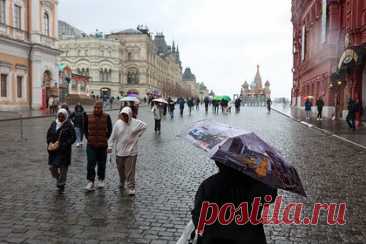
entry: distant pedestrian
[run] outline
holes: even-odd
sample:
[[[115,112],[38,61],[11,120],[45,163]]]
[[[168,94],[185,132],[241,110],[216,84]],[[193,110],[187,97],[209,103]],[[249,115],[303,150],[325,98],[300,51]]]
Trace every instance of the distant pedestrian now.
[[[208,109],[210,101],[209,97],[206,96],[204,99],[205,108],[205,112],[208,113]]]
[[[355,121],[355,112],[356,108],[355,103],[352,98],[350,98],[348,104],[347,109],[348,107],[348,114],[346,118],[346,120],[350,128],[355,131],[356,130]]]
[[[76,139],[75,131],[73,126],[68,118],[69,115],[65,109],[60,109],[57,114],[57,119],[51,123],[47,133],[47,138],[48,150],[49,158],[48,163],[51,174],[56,180],[56,185],[60,193],[63,193],[65,188],[67,176],[68,168],[70,166],[71,162],[72,145]]]
[[[190,97],[187,103],[187,104],[189,108],[189,115],[191,115],[192,109],[194,105],[193,99],[191,98]]]
[[[160,134],[161,132],[161,123],[162,113],[163,113],[160,105],[156,102],[155,103],[152,110],[154,118],[155,124],[155,128],[154,126],[155,133],[156,133]]]
[[[76,146],[79,147],[83,145],[84,127],[86,114],[84,110],[84,109],[80,103],[79,103],[75,106],[73,114],[71,112],[70,118],[75,128],[76,138]]]
[[[179,109],[180,107],[180,114],[182,118],[184,113],[185,102],[184,97],[183,99],[182,97],[178,99]]]
[[[235,100],[234,104],[235,102],[235,107],[236,113],[239,113],[240,112],[241,102],[242,102],[240,98],[239,97]]]
[[[312,108],[312,103],[310,99],[308,98],[307,98],[304,105],[305,106],[306,120],[310,120],[311,116]]]
[[[97,166],[97,173],[98,177],[97,188],[104,188],[105,184],[104,182],[105,178],[107,156],[108,140],[112,132],[112,124],[111,119],[109,115],[103,112],[103,102],[99,101],[95,103],[94,110],[92,114],[87,115],[84,126],[85,130],[85,135],[88,141],[87,148],[87,177],[88,183],[86,187],[87,191],[95,191],[95,182],[96,174],[95,169]]]
[[[324,106],[324,102],[321,96],[320,96],[317,101],[316,104],[318,112],[317,116],[317,120],[322,120],[322,111]]]
[[[108,152],[112,154],[113,147],[115,148],[116,158],[116,162],[120,180],[120,188],[126,188],[128,195],[132,196],[135,195],[135,180],[136,164],[138,152],[138,141],[139,139],[146,129],[146,124],[140,120],[132,118],[132,111],[128,106],[122,109],[119,115],[119,118],[113,127],[113,131],[110,139],[108,145]]]
[[[196,110],[198,111],[200,106],[200,102],[201,102],[198,96],[196,99]]]
[[[168,100],[168,108],[171,119],[174,119],[175,103],[170,97]]]
[[[272,101],[270,97],[268,97],[266,101],[267,107],[267,111],[270,112],[271,112]]]

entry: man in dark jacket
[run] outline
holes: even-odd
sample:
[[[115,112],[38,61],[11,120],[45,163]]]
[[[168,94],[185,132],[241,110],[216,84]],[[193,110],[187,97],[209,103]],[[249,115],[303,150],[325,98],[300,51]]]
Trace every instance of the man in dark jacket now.
[[[346,118],[346,120],[350,128],[354,131],[356,130],[355,121],[355,116],[356,108],[355,103],[352,98],[350,98],[348,104],[348,114]]]
[[[85,130],[85,135],[88,141],[87,148],[87,177],[88,183],[86,187],[86,191],[92,191],[96,189],[94,184],[96,175],[95,169],[96,165],[98,169],[98,182],[97,187],[102,189],[105,185],[104,182],[105,176],[108,144],[108,140],[112,132],[112,124],[111,119],[109,115],[103,112],[103,102],[97,102],[94,107],[94,110],[92,114],[87,115],[84,126]]]
[[[217,204],[220,209],[225,203],[233,203],[237,207],[244,202],[248,202],[248,211],[251,212],[252,203],[255,197],[259,197],[263,200],[264,196],[268,195],[272,196],[272,203],[277,195],[277,190],[271,188],[266,185],[247,176],[242,173],[220,163],[221,162],[216,162],[216,164],[219,168],[219,173],[212,176],[207,179],[200,185],[195,197],[194,208],[192,211],[192,220],[196,228],[198,226],[201,208],[204,201]],[[231,244],[241,244],[246,243],[265,244],[266,240],[264,231],[263,224],[253,225],[249,222],[243,225],[237,225],[234,219],[234,221],[228,225],[222,225],[216,221],[216,223],[205,227],[203,235],[199,237],[198,242],[200,244],[210,244],[214,243]],[[260,207],[259,212],[259,216],[261,216],[262,209]]]
[[[317,109],[318,111],[317,120],[322,120],[322,111],[324,106],[324,102],[322,98],[323,97],[319,97],[319,98],[316,103]]]

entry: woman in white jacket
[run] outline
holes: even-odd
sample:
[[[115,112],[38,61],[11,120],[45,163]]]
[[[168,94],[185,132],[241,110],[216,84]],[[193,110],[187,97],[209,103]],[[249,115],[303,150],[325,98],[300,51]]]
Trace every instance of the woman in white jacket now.
[[[135,172],[138,150],[138,146],[137,144],[140,137],[146,129],[146,124],[140,120],[132,118],[132,110],[128,107],[124,107],[121,111],[118,119],[113,128],[112,134],[109,140],[108,145],[108,152],[111,153],[114,146],[115,147],[116,159],[117,166],[120,178],[120,187],[124,187],[129,195],[135,195]],[[125,180],[128,183],[125,186]]]

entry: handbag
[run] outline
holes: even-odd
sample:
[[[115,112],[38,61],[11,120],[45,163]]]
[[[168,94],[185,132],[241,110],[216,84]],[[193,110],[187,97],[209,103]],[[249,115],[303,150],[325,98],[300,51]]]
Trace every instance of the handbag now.
[[[55,151],[59,149],[59,142],[61,138],[63,130],[61,130],[60,135],[58,137],[57,141],[54,143],[49,143],[48,147],[48,151]]]

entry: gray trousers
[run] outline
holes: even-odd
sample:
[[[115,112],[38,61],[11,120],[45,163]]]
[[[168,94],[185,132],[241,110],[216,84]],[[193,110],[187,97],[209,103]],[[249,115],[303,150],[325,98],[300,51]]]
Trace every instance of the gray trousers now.
[[[123,185],[125,184],[125,181],[127,181],[127,187],[130,189],[135,189],[135,172],[136,166],[137,156],[131,156],[121,157],[117,156],[116,159],[117,168],[119,173],[120,180],[120,184]]]

